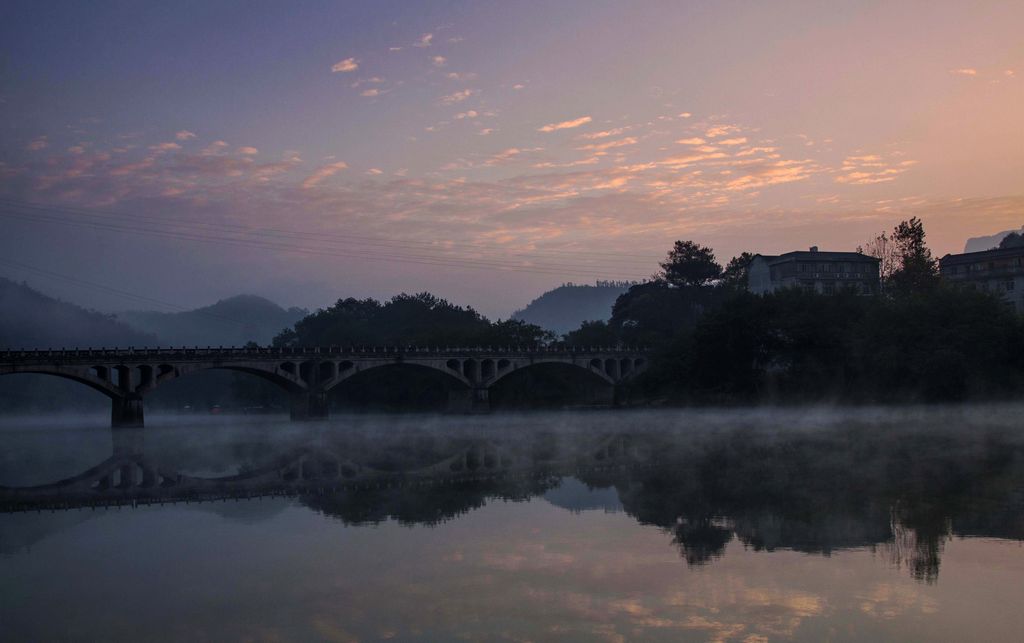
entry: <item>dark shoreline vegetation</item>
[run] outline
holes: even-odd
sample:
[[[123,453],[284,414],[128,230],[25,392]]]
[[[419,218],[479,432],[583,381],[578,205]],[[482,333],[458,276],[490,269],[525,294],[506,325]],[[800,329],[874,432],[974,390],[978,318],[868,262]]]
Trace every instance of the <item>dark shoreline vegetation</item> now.
[[[387,301],[348,298],[308,315],[273,337],[273,346],[294,347],[325,345],[494,346],[643,346],[651,351],[650,368],[618,392],[618,400],[635,405],[859,404],[937,402],[1008,399],[1024,391],[1024,319],[1005,306],[998,296],[941,280],[920,221],[912,218],[857,249],[880,260],[881,290],[872,296],[843,291],[828,295],[792,288],[758,296],[746,291],[747,268],[754,255],[743,252],[722,268],[711,249],[690,241],[677,241],[651,281],[633,285],[616,299],[608,320],[589,321],[560,337],[540,326],[515,319],[491,321],[470,307],[462,307],[427,293],[398,295]],[[373,369],[331,392],[332,407],[361,410],[423,411],[444,408],[449,383],[444,376],[411,368]],[[282,411],[288,406],[281,391],[267,382],[239,373],[206,371],[156,391],[147,403],[158,409]],[[533,367],[514,374],[492,395],[493,408],[572,407],[592,382],[558,368]],[[19,376],[4,382],[0,410],[61,409],[81,395],[76,385],[41,376]],[[41,407],[37,393],[52,388],[68,388]],[[5,332],[1,343],[14,346],[18,343],[12,332]]]

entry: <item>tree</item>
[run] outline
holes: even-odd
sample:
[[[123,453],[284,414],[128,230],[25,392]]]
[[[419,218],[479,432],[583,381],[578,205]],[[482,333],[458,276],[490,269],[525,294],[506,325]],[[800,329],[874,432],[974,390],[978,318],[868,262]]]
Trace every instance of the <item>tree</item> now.
[[[555,340],[556,336],[553,332],[548,331],[537,325],[516,319],[498,320],[490,325],[490,329],[484,332],[481,337],[481,344],[499,346],[530,346],[547,344]]]
[[[896,244],[884,231],[882,233],[865,244],[856,248],[856,252],[879,259],[880,277],[883,282],[888,281],[900,266],[900,259]]]
[[[340,299],[327,310],[319,310],[296,323],[292,329],[284,329],[274,340],[274,346],[291,347],[325,345],[351,346],[407,344],[425,346],[443,346],[532,345],[549,343],[554,340],[554,334],[535,325],[512,319],[493,323],[470,307],[461,307],[428,293],[408,294],[402,293],[383,303],[370,299]]]
[[[658,277],[675,287],[690,286],[702,286],[719,277],[722,273],[722,266],[717,263],[712,248],[701,246],[692,241],[679,241],[675,242],[673,249],[669,252],[666,260],[660,264],[662,271]]]
[[[1002,239],[998,247],[999,249],[1016,248],[1024,247],[1024,234],[1016,232],[1010,232],[1007,236]]]
[[[565,338],[566,344],[581,346],[613,346],[618,343],[618,339],[614,331],[605,321],[599,320],[593,321],[584,321],[579,328],[566,334]]]
[[[912,291],[930,287],[936,284],[938,277],[938,266],[925,242],[925,233],[921,219],[914,217],[909,220],[900,222],[894,229],[892,239],[899,258],[899,267],[891,276],[890,281],[903,290]]]
[[[739,256],[735,256],[729,261],[721,275],[722,279],[722,285],[735,289],[742,289],[746,288],[748,281],[748,275],[749,267],[754,257],[753,253],[747,252],[742,252]]]

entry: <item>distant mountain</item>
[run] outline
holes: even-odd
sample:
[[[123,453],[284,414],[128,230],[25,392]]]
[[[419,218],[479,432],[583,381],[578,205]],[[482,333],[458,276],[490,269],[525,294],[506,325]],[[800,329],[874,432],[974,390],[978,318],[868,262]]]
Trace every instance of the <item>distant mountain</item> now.
[[[513,313],[512,318],[535,324],[559,334],[564,334],[578,328],[583,321],[608,320],[615,300],[628,289],[631,283],[625,282],[597,282],[597,285],[587,285],[565,284],[538,297],[523,309]]]
[[[1005,237],[1013,232],[1024,234],[1024,226],[1018,230],[1010,230],[1001,232],[993,235],[971,238],[966,243],[964,251],[965,253],[985,251],[998,247],[1000,243]]]
[[[26,285],[0,277],[0,348],[120,347],[152,345],[156,342],[155,336],[131,328],[111,315],[107,315],[49,297]]]
[[[270,343],[274,336],[308,314],[305,309],[293,308],[286,309],[264,298],[253,295],[240,295],[218,301],[214,305],[178,313],[168,313],[149,311],[126,311],[118,314],[118,318],[135,328],[155,335],[157,343],[166,346],[240,346],[250,341],[263,345]]]

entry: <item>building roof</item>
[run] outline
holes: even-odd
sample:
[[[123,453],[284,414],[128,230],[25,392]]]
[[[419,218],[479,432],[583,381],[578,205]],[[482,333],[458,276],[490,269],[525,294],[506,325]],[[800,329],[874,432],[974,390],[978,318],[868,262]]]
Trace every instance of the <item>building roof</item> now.
[[[980,261],[984,261],[1021,256],[1024,256],[1024,247],[1015,247],[1013,248],[1000,248],[989,250],[969,253],[955,254],[948,254],[940,259],[940,265],[954,265],[974,263]]]
[[[877,258],[855,252],[821,251],[794,251],[778,255],[756,255],[765,259],[769,264],[780,263],[788,261],[823,261],[880,262]]]

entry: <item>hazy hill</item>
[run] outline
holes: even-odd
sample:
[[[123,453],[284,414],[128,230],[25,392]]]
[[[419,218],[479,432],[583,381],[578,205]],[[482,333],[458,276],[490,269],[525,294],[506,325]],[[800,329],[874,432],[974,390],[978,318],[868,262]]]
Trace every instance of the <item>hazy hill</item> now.
[[[0,277],[0,348],[116,347],[139,346],[154,344],[157,339],[153,336],[134,329],[113,317],[47,296],[25,285]]]
[[[966,253],[983,251],[992,249],[998,247],[1003,238],[1013,232],[1024,233],[1024,226],[1018,230],[1010,230],[1001,232],[993,235],[971,238],[966,242],[964,252]]]
[[[286,309],[262,297],[251,295],[240,295],[218,301],[214,305],[178,313],[168,313],[148,311],[126,311],[118,314],[118,318],[138,329],[155,335],[159,344],[166,346],[239,346],[251,341],[261,344],[269,344],[273,337],[283,329],[292,325],[307,314],[306,310],[294,307]]]
[[[595,285],[587,285],[565,284],[543,294],[521,310],[514,312],[511,317],[535,324],[559,334],[564,334],[579,327],[583,321],[608,320],[615,300],[628,289],[631,284],[624,282],[599,282]]]

